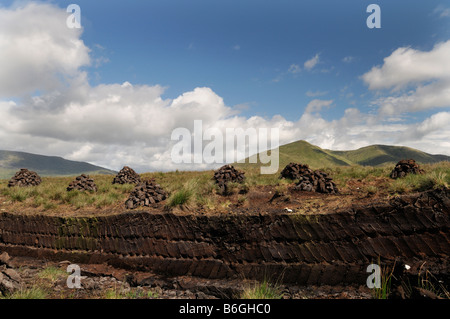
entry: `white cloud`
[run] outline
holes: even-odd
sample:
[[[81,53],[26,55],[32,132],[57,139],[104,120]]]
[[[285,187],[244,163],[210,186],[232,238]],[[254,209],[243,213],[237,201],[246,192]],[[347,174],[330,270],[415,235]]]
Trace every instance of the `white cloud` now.
[[[394,96],[382,97],[373,102],[373,104],[377,105],[381,114],[392,115],[407,112],[415,112],[435,108],[450,107],[450,81],[440,81],[438,82],[434,82],[428,85],[422,86],[418,86],[415,91],[408,92],[399,96]]]
[[[361,77],[368,85],[370,90],[387,89],[393,88],[398,89],[410,84],[439,79],[450,79],[450,40],[445,42],[436,44],[432,50],[427,52],[421,51],[406,47],[398,48],[389,56],[384,59],[383,65],[374,67],[368,72]]]
[[[433,154],[441,154],[450,155],[450,112],[440,112],[430,116],[421,122],[412,124],[407,126],[406,129],[396,136],[396,143],[403,143],[407,145],[424,151]]]
[[[233,109],[225,105],[222,98],[208,88],[197,88],[172,100],[160,98],[165,90],[158,86],[138,86],[113,84],[87,88],[88,95],[85,99],[70,99],[56,112],[48,112],[33,104],[18,105],[13,102],[0,102],[0,116],[6,124],[0,128],[0,137],[2,148],[15,149],[19,146],[25,151],[51,155],[57,155],[76,160],[87,161],[118,170],[124,165],[130,165],[139,171],[211,168],[215,165],[175,165],[171,160],[171,147],[175,144],[170,139],[173,128],[184,127],[193,132],[194,120],[203,120],[203,129],[215,127],[225,134],[226,128],[280,128],[280,145],[302,139],[325,148],[338,149],[352,149],[376,143],[404,145],[405,141],[413,141],[424,150],[444,152],[441,145],[449,139],[444,136],[435,137],[440,128],[447,127],[443,132],[448,132],[448,118],[440,115],[418,124],[383,123],[375,116],[364,114],[353,108],[348,108],[340,119],[326,120],[316,112],[332,104],[332,100],[313,100],[299,119],[289,120],[281,116],[266,119],[255,115],[249,118],[233,115]],[[420,138],[413,138],[412,132],[421,132]]]
[[[306,113],[320,112],[324,107],[329,107],[333,102],[333,100],[325,100],[315,99],[308,103],[308,104],[305,110],[305,114]]]
[[[382,66],[373,67],[369,72],[365,73],[362,77],[371,90],[392,89],[391,95],[378,98],[378,99],[372,103],[378,106],[381,114],[387,114],[391,115],[406,112],[413,112],[436,108],[450,107],[450,40],[445,42],[436,44],[432,50],[428,51],[421,51],[410,48],[400,48],[396,50],[389,56],[385,58]],[[404,92],[409,86],[413,86],[412,90]]]
[[[81,29],[69,29],[66,25],[67,13],[63,10],[48,4],[40,4],[30,3],[12,10],[0,8],[0,97],[18,96],[31,93],[37,90],[51,90],[61,87],[61,77],[68,81],[80,75],[80,67],[90,64],[89,51],[80,38]]]
[[[319,62],[319,54],[316,54],[315,56],[305,62],[304,65],[305,69],[310,70],[314,68]]]
[[[450,112],[439,112],[426,119],[420,123],[413,125],[405,131],[401,138],[404,140],[421,140],[425,136],[429,135],[436,132],[450,133]],[[450,140],[447,141],[450,142]]]

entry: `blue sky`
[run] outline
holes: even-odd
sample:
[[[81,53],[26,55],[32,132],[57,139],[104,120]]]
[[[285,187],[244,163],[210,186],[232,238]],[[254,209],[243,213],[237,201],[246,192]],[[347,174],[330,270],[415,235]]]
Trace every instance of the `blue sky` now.
[[[2,1],[0,11],[5,17],[22,16],[25,22],[18,26],[17,19],[4,19],[3,33],[22,40],[30,45],[13,47],[7,41],[2,44],[12,52],[0,54],[0,67],[9,66],[0,75],[0,86],[4,83],[4,89],[0,91],[0,110],[9,125],[0,130],[0,136],[9,138],[12,142],[0,144],[0,148],[50,153],[73,159],[88,161],[116,168],[130,160],[138,167],[159,169],[166,150],[158,147],[165,143],[135,142],[133,134],[143,134],[158,141],[169,140],[171,128],[184,124],[170,119],[184,117],[177,113],[167,120],[166,131],[160,127],[157,132],[145,130],[130,110],[145,110],[149,120],[159,107],[173,107],[173,100],[187,101],[184,110],[196,103],[203,106],[189,112],[211,123],[239,123],[245,127],[253,123],[295,128],[281,136],[281,143],[303,138],[322,147],[337,149],[350,149],[376,143],[412,146],[429,152],[450,154],[450,128],[447,123],[450,115],[449,81],[446,75],[438,74],[439,65],[450,65],[446,52],[450,37],[450,3],[431,0],[426,1],[324,0],[316,1],[206,0],[120,1],[114,0],[26,1]],[[120,136],[130,136],[130,140],[122,144],[112,142],[92,128],[104,125],[101,119],[108,118],[114,124],[113,109],[124,113],[128,105],[129,113],[120,116],[134,118],[137,131],[132,134],[124,131]],[[67,115],[73,105],[78,105],[80,117],[92,122],[89,129],[64,117],[68,127],[76,127],[87,132],[84,137],[52,125],[58,113]],[[81,30],[67,30],[63,25],[68,3],[75,3],[81,7]],[[381,9],[381,29],[369,29],[366,24],[368,4],[377,3]],[[12,82],[25,83],[21,77],[25,65],[35,77],[28,75],[29,89],[17,89]],[[132,158],[119,150],[130,146],[129,154],[141,148],[146,160]],[[90,105],[103,105],[103,114],[98,110],[98,120],[93,115]],[[19,111],[37,112],[33,122]],[[123,83],[130,83],[134,93],[129,96]],[[114,159],[110,161],[103,159],[105,151]],[[156,102],[140,103],[147,98]],[[63,86],[57,81],[66,78]],[[115,108],[120,99],[122,108]],[[28,27],[30,32],[18,32]],[[39,79],[44,74],[49,78]]]
[[[366,7],[374,1],[201,1],[77,1],[81,8],[84,29],[83,38],[88,46],[95,49],[93,54],[107,58],[109,62],[94,70],[99,76],[91,76],[91,84],[111,83],[127,81],[143,84],[159,84],[167,87],[166,96],[173,97],[199,86],[208,86],[224,98],[227,105],[248,104],[247,115],[256,114],[271,116],[278,113],[286,117],[299,117],[311,99],[306,92],[329,92],[320,96],[336,100],[335,107],[329,110],[328,118],[342,114],[343,109],[351,103],[357,103],[359,107],[367,107],[367,97],[360,98],[361,94],[367,93],[367,88],[359,77],[375,65],[382,64],[383,58],[399,47],[408,46],[429,51],[437,41],[446,40],[450,34],[448,19],[438,19],[433,12],[441,1],[378,1],[382,11],[382,29],[369,29],[366,25]],[[319,63],[311,72],[304,70],[294,75],[288,71],[292,64],[301,65],[319,53]],[[102,46],[104,50],[96,50],[96,45]]]

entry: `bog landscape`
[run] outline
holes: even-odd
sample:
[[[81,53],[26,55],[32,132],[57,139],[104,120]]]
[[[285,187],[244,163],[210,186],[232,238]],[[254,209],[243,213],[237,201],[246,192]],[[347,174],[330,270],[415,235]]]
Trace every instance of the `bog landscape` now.
[[[308,315],[305,305],[310,304],[316,317],[325,309],[345,315],[392,314],[385,305],[399,304],[402,317],[417,313],[414,307],[435,311],[450,300],[450,4],[446,1],[356,1],[180,0],[126,1],[0,0],[0,308],[5,314],[8,303],[16,316],[24,309],[37,313],[93,315],[90,307],[74,307],[74,303],[107,303],[94,308],[103,318],[120,310],[152,316],[157,313],[171,318],[193,315],[212,317],[259,315],[276,318]],[[25,308],[10,299],[52,299]],[[57,298],[70,305],[61,312],[52,310]],[[353,303],[359,303],[363,311],[354,311]],[[111,303],[103,299],[123,299]]]
[[[302,141],[279,146],[280,168],[276,174],[260,175],[259,164],[231,163],[215,170],[158,172],[138,174],[126,165],[119,173],[85,163],[24,153],[0,151],[0,157],[0,290],[2,298],[314,298],[371,299],[449,298],[450,212],[450,158],[443,155],[433,155],[405,147],[375,145],[352,151],[330,151]],[[78,277],[66,268],[79,267]],[[378,267],[379,273],[370,271],[370,265]],[[69,285],[78,281],[78,288]]]

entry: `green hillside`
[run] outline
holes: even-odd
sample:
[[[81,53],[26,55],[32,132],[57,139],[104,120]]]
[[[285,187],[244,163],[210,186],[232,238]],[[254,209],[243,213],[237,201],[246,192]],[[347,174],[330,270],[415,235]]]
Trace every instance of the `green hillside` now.
[[[396,163],[402,159],[413,159],[422,164],[436,163],[442,161],[450,161],[450,156],[429,154],[412,148],[399,146],[373,145],[355,150],[345,151],[334,151],[320,148],[305,141],[302,140],[283,145],[279,147],[279,171],[291,162],[307,164],[313,169],[326,167],[358,165],[367,166],[376,166]],[[234,165],[243,169],[253,166],[259,167],[261,163],[253,164],[249,163],[248,157],[244,163],[235,163]],[[250,158],[254,159],[255,155]]]
[[[39,155],[22,152],[6,151],[0,151],[0,179],[7,179],[13,176],[19,169],[24,168],[37,172],[41,176],[72,176],[79,175],[83,173],[92,175],[99,174],[117,174],[114,171],[97,166],[84,162],[66,160],[60,157]]]
[[[343,157],[356,164],[367,166],[375,166],[390,163],[395,163],[402,159],[413,159],[422,164],[431,163],[450,160],[450,156],[440,155],[432,155],[412,148],[400,146],[373,145],[350,151],[328,151],[334,154]]]
[[[344,157],[340,155],[334,154],[327,150],[322,149],[305,141],[302,140],[280,146],[279,150],[280,158],[280,166],[284,167],[291,162],[306,163],[315,168],[321,167],[332,166],[346,166],[354,164]]]

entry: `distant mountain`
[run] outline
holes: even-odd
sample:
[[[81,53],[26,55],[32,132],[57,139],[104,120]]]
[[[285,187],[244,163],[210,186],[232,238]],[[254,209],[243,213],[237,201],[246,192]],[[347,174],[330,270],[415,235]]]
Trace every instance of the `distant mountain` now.
[[[36,172],[41,176],[75,176],[83,173],[92,175],[99,174],[106,174],[110,175],[118,173],[111,170],[84,162],[73,161],[64,159],[60,157],[39,155],[23,152],[5,151],[0,150],[0,179],[7,179],[12,177],[16,172],[22,168],[26,168]]]
[[[358,165],[367,166],[379,166],[389,164],[394,164],[403,159],[412,159],[421,164],[435,163],[442,161],[450,161],[450,156],[442,155],[433,155],[412,148],[400,146],[374,145],[361,148],[356,150],[344,151],[334,151],[320,148],[305,141],[301,140],[295,142],[283,145],[279,147],[279,170],[283,169],[286,165],[292,162],[307,164],[312,168],[317,168]],[[260,163],[250,165],[248,157],[245,163],[236,163],[235,166],[243,168],[255,165],[260,167]],[[254,155],[250,158],[254,159]]]
[[[375,166],[390,163],[395,163],[402,159],[413,159],[417,162],[425,164],[428,163],[434,163],[442,161],[449,161],[450,157],[445,155],[434,155],[423,152],[419,150],[407,147],[401,146],[373,145],[350,151],[328,151],[333,154],[343,157],[356,164],[367,166]]]

